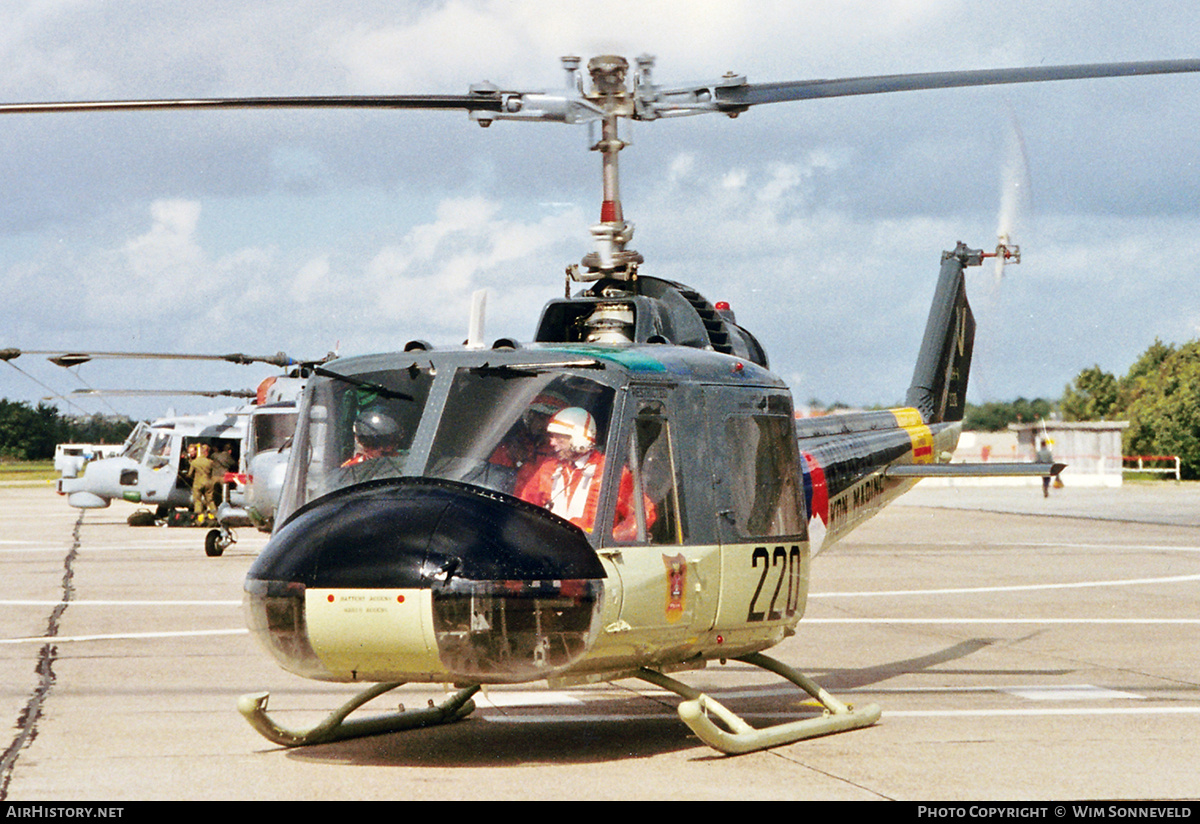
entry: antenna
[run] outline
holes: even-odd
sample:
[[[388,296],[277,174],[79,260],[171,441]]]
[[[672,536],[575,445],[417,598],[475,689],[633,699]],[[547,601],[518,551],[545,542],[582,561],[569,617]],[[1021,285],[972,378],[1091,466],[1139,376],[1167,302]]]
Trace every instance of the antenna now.
[[[484,338],[484,328],[487,293],[487,289],[478,289],[472,295],[468,332],[466,344],[467,348],[477,349],[485,347]]]

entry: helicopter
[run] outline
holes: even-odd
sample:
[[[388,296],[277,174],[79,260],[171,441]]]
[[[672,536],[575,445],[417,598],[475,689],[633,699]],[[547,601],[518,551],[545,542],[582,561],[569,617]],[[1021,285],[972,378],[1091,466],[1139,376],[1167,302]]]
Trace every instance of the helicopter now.
[[[190,446],[202,442],[217,447],[229,447],[237,454],[245,437],[245,424],[236,409],[200,415],[170,415],[150,421],[139,422],[124,443],[120,455],[88,461],[76,475],[60,477],[57,482],[57,493],[66,497],[71,506],[81,509],[107,508],[114,499],[156,507],[156,517],[165,518],[171,510],[190,507],[191,491],[181,473],[187,467],[183,462]]]
[[[194,443],[205,443],[215,449],[228,447],[234,466],[223,475],[215,522],[205,537],[205,554],[215,558],[236,540],[233,528],[254,526],[268,532],[282,483],[279,453],[294,428],[296,401],[304,385],[304,372],[310,362],[301,363],[282,352],[265,357],[235,353],[219,355],[175,353],[0,349],[0,359],[11,361],[25,354],[45,355],[54,364],[68,369],[96,359],[218,360],[242,365],[264,363],[290,369],[285,375],[264,378],[254,390],[116,390],[76,389],[72,395],[204,396],[237,398],[248,402],[228,410],[198,415],[169,415],[137,425],[120,447],[86,447],[82,445],[60,445],[56,451],[57,491],[80,509],[107,508],[114,499],[155,506],[154,512],[139,511],[128,518],[131,525],[190,523],[190,519],[171,519],[172,511],[192,506],[191,488],[183,476],[185,455]]]
[[[240,697],[239,711],[268,740],[289,748],[454,722],[474,711],[473,695],[485,685],[545,682],[558,687],[635,677],[680,695],[679,717],[707,746],[732,755],[876,724],[882,708],[844,704],[797,669],[764,653],[794,633],[805,609],[812,558],[926,477],[1058,474],[1062,464],[952,463],[961,425],[975,333],[964,273],[989,257],[1016,263],[1020,250],[1003,240],[992,253],[959,243],[942,255],[929,315],[904,407],[798,420],[788,384],[770,370],[767,353],[729,308],[684,285],[645,273],[619,195],[620,122],[714,113],[735,117],[760,104],[907,90],[1200,71],[1200,60],[990,70],[757,84],[739,75],[669,88],[653,81],[653,58],[641,56],[631,77],[626,58],[604,54],[589,61],[585,83],[579,57],[564,57],[565,89],[528,92],[477,84],[465,95],[104,101],[2,105],[0,113],[142,109],[352,107],[463,111],[482,127],[506,119],[590,125],[603,172],[600,222],[590,229],[595,250],[567,268],[567,296],[546,303],[531,342],[499,337],[490,347],[437,348],[415,340],[400,351],[334,359],[313,370],[301,398],[272,536],[247,573],[244,590],[250,628],[283,669],[310,679],[370,685],[315,726],[292,729],[268,715],[266,691]],[[758,729],[676,675],[732,659],[773,672],[818,701],[821,714]],[[370,700],[406,682],[456,685],[457,690],[440,704],[360,719],[348,716]]]
[[[205,550],[208,557],[219,557],[236,539],[233,530],[239,527],[253,527],[259,531],[270,532],[273,525],[275,511],[281,492],[292,438],[296,424],[298,399],[307,380],[296,373],[291,376],[267,378],[260,386],[255,403],[249,410],[245,438],[241,452],[241,472],[226,473],[224,480],[228,493],[217,508],[217,527],[206,533]]]
[[[107,506],[113,472],[119,472],[120,484],[136,488],[122,490],[121,497],[134,503],[156,504],[155,513],[133,513],[128,522],[133,525],[185,523],[210,527],[204,539],[205,555],[219,558],[236,540],[235,529],[250,527],[269,532],[281,489],[290,438],[295,426],[297,400],[306,380],[295,371],[289,376],[273,376],[263,380],[253,394],[225,390],[217,394],[247,397],[251,403],[228,410],[204,415],[170,416],[137,426],[119,455],[82,465],[84,477],[60,477],[58,489],[76,507]],[[193,518],[171,519],[170,510],[194,506],[190,486],[184,477],[183,457],[194,443],[204,443],[216,451],[226,447],[234,464],[222,476],[214,521],[205,521],[192,512]],[[175,484],[165,496],[158,491],[160,475],[169,466],[176,474]],[[155,489],[142,494],[137,473],[130,470],[129,459],[145,465],[140,478],[150,478]],[[215,393],[192,391],[188,394],[211,395]],[[89,466],[94,474],[87,478]],[[95,504],[96,497],[106,503]]]

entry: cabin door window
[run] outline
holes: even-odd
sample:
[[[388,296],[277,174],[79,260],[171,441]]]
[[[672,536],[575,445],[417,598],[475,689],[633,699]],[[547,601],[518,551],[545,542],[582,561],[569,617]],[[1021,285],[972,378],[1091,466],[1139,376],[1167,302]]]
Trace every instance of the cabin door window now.
[[[762,414],[729,415],[724,424],[725,472],[718,482],[724,490],[725,507],[721,513],[739,538],[798,536],[805,534],[799,495],[798,453],[793,421],[790,416]]]

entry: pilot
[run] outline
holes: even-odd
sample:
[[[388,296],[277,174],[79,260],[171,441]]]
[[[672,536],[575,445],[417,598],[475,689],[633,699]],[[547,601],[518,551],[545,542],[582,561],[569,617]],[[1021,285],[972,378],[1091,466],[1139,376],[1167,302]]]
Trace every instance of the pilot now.
[[[541,460],[553,454],[547,439],[547,425],[552,416],[568,405],[564,400],[548,392],[543,392],[536,397],[489,457],[488,470],[494,474],[502,476],[507,480],[500,484],[487,484],[511,493],[525,482]]]
[[[550,454],[540,459],[529,473],[523,473],[515,491],[516,497],[547,509],[588,532],[593,532],[606,456],[597,447],[597,425],[593,416],[581,407],[566,407],[552,416],[546,428]],[[618,540],[631,540],[638,537],[632,475],[626,467],[621,472],[613,535]],[[646,526],[652,525],[656,516],[654,505],[643,496]]]
[[[344,467],[352,467],[377,458],[386,457],[402,457],[399,447],[401,441],[402,431],[396,420],[380,407],[369,407],[360,413],[353,425],[355,449],[354,455],[341,465]]]
[[[196,454],[190,460],[186,475],[191,482],[192,490],[192,506],[195,522],[200,525],[206,520],[216,522],[216,509],[213,492],[216,485],[219,471],[217,464],[209,456],[209,444],[200,443],[195,446]]]

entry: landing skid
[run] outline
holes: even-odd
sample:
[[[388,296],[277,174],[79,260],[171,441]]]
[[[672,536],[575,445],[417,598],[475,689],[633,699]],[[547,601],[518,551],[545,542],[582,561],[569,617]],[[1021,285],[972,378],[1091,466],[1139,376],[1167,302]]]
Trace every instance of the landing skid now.
[[[742,754],[819,736],[870,726],[879,720],[882,711],[878,705],[870,704],[858,709],[840,702],[809,678],[791,667],[760,653],[755,653],[735,659],[770,671],[791,682],[821,703],[825,710],[821,716],[756,729],[714,699],[676,680],[656,671],[644,669],[637,675],[641,679],[674,692],[686,700],[678,707],[679,716],[705,744],[727,755]],[[727,729],[718,726],[709,715],[715,716]]]
[[[371,700],[399,686],[404,682],[379,683],[365,690],[331,714],[322,722],[304,729],[291,729],[278,724],[266,714],[269,692],[254,693],[241,696],[238,701],[238,709],[255,730],[274,743],[286,747],[296,747],[327,743],[358,737],[404,731],[459,721],[476,709],[472,697],[480,687],[474,686],[462,689],[440,704],[429,703],[428,707],[416,710],[401,709],[394,713],[347,721],[347,716],[356,709]]]

